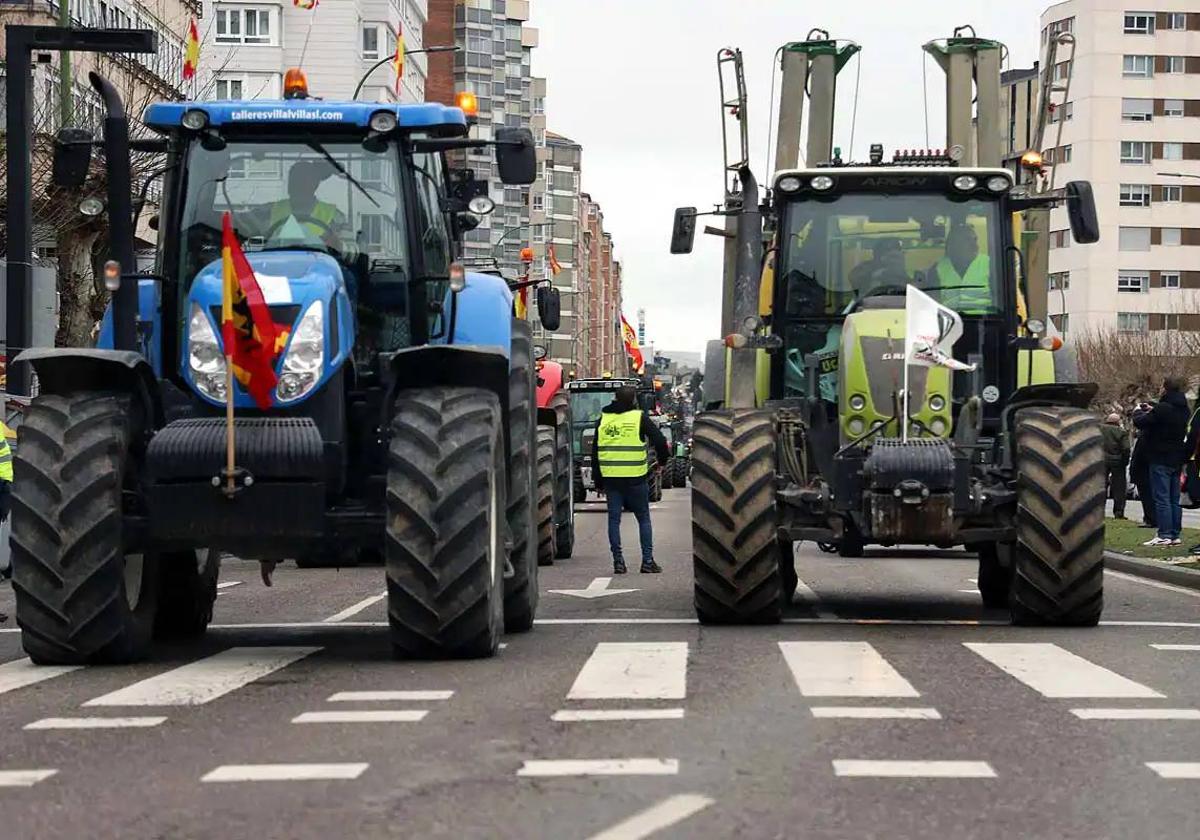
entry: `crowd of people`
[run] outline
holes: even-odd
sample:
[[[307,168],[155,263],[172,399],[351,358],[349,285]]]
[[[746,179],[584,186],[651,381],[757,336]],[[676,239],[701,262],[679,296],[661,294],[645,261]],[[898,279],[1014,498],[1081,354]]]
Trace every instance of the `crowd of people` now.
[[[1160,397],[1156,403],[1140,402],[1127,413],[1134,437],[1132,443],[1120,413],[1110,414],[1102,427],[1109,491],[1112,498],[1114,517],[1125,519],[1127,488],[1126,474],[1136,489],[1142,508],[1142,527],[1155,529],[1155,535],[1142,544],[1148,547],[1172,547],[1181,545],[1183,499],[1183,487],[1189,480],[1197,484],[1197,451],[1200,444],[1200,405],[1193,412],[1185,395],[1187,380],[1170,375],[1164,379]],[[1189,493],[1189,501],[1200,505],[1200,493]]]

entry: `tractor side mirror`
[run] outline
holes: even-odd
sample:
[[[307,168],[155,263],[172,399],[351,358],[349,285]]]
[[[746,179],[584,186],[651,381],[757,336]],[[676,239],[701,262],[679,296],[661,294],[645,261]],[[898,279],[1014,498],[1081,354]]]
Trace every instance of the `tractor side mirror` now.
[[[1067,211],[1074,241],[1080,244],[1092,244],[1100,240],[1100,230],[1092,185],[1087,181],[1071,181],[1066,185]]]
[[[671,239],[670,254],[684,254],[691,253],[693,249],[696,229],[696,208],[692,207],[677,208],[674,217],[674,222]]]
[[[69,189],[81,189],[85,184],[91,164],[93,135],[89,130],[71,127],[63,127],[56,133],[52,165],[52,183],[57,187]]]
[[[561,322],[561,296],[559,290],[551,286],[542,286],[537,289],[537,304],[539,319],[546,330],[553,332],[559,329]]]
[[[533,358],[537,361],[541,361],[547,357],[547,349],[544,345],[536,344],[533,347]]]
[[[537,164],[534,139],[532,133],[527,129],[505,127],[496,130],[496,157],[500,178],[503,183],[513,185],[531,185],[537,178]]]
[[[457,226],[460,231],[465,232],[473,230],[481,224],[482,218],[474,213],[467,211],[460,211],[455,214]]]

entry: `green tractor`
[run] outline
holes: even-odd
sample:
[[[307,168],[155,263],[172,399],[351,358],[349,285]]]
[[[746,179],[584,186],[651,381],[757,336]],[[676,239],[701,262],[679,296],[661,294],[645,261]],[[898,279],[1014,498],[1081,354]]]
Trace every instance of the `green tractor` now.
[[[743,158],[728,165],[739,179],[719,213],[737,218],[736,269],[730,278],[724,345],[709,349],[703,412],[694,420],[693,535],[696,610],[703,623],[776,622],[796,591],[793,543],[808,539],[854,559],[869,545],[964,546],[979,553],[979,590],[987,607],[1008,608],[1014,624],[1095,625],[1102,611],[1105,480],[1098,420],[1088,409],[1096,386],[1056,382],[1053,353],[1062,343],[1030,309],[1046,295],[1037,238],[1021,236],[1054,206],[1064,204],[1072,233],[1080,245],[1098,241],[1099,231],[1090,184],[1074,181],[1059,191],[1031,155],[1023,181],[1000,165],[999,92],[1000,43],[956,35],[925,46],[947,72],[949,151],[899,154],[888,162],[877,145],[866,163],[843,162],[831,146],[836,73],[859,47],[821,37],[784,46],[778,153],[772,187],[761,208],[742,133]],[[905,340],[911,288],[938,302],[935,335]],[[671,251],[689,252],[698,213],[686,207],[677,211]],[[797,167],[801,113],[806,91],[812,104],[806,169]],[[746,112],[738,51],[726,50],[718,62],[736,72],[741,99],[728,109],[739,123]],[[958,335],[950,350],[938,356],[939,341]],[[910,343],[923,349],[922,363],[911,363]],[[978,116],[973,127],[971,101],[977,85]]]

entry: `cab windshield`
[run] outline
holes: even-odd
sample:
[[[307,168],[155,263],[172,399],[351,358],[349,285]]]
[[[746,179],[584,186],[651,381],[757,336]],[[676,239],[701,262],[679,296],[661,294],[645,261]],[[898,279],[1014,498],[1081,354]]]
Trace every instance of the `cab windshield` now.
[[[569,391],[569,397],[572,415],[572,445],[574,454],[578,455],[582,454],[582,433],[594,426],[604,408],[613,402],[615,391],[611,390],[597,391]]]

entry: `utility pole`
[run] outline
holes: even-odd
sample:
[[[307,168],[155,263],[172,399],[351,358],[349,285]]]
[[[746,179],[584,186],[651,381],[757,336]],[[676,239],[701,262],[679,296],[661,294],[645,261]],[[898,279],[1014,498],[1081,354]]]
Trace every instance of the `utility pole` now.
[[[69,50],[62,50],[59,54],[60,59],[59,72],[59,89],[60,127],[69,125],[73,116],[72,76],[71,71],[71,55]],[[58,23],[60,28],[70,28],[70,5],[68,0],[59,0],[59,14]]]

